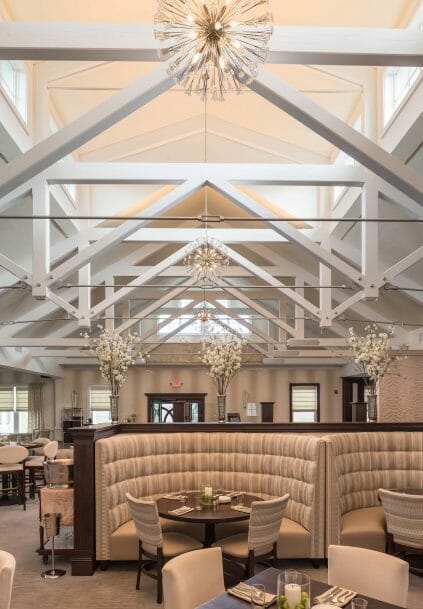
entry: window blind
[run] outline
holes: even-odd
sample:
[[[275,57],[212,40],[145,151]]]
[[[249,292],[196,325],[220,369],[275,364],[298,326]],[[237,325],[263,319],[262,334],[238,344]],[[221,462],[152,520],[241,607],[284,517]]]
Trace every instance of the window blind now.
[[[26,387],[16,387],[16,409],[18,412],[27,411],[28,409],[28,388]]]
[[[109,388],[105,387],[90,387],[90,407],[91,411],[102,411],[110,409],[110,399],[109,401],[110,392]]]
[[[318,390],[317,386],[305,386],[297,385],[292,387],[292,410],[313,411],[317,409],[317,405],[318,399],[317,394]]]
[[[0,387],[0,411],[14,411],[14,387]]]

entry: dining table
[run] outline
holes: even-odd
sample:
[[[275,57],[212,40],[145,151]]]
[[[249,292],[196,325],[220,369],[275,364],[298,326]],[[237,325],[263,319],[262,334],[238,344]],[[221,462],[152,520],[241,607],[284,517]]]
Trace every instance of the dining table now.
[[[226,592],[217,596],[198,607],[197,609],[249,609],[249,603],[243,600],[236,598]],[[280,570],[270,567],[244,582],[247,584],[264,584],[266,592],[273,594],[277,594],[277,581]],[[402,609],[398,605],[394,605],[359,594],[357,595],[368,600],[368,609]],[[311,591],[311,600],[320,595],[332,587],[328,584],[310,579]],[[344,609],[351,609],[351,602],[344,606]],[[277,608],[276,602],[271,607]]]
[[[178,499],[172,498],[168,495],[161,497],[156,500],[159,515],[163,518],[190,523],[195,523],[204,524],[205,528],[205,533],[204,546],[209,547],[216,541],[216,524],[236,522],[250,519],[250,513],[243,511],[237,511],[237,495],[231,496],[231,501],[227,503],[219,503],[215,510],[211,504],[202,505],[202,510],[196,509],[196,503],[198,491],[186,492],[186,499],[181,503]],[[262,501],[262,498],[251,494],[243,493],[238,493],[243,495],[243,507],[250,508],[253,501]],[[187,506],[194,509],[186,513],[179,515],[174,513],[174,510],[182,506]],[[175,492],[175,497],[179,496]]]

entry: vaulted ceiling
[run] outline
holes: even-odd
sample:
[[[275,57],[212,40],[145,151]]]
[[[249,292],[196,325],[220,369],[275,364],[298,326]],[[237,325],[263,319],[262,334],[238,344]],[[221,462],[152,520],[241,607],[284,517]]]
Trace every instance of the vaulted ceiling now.
[[[200,337],[183,333],[193,320],[193,307],[207,300],[222,322],[247,333],[251,348],[264,360],[303,356],[320,361],[339,360],[349,325],[362,331],[365,321],[395,324],[394,345],[422,349],[423,245],[422,214],[422,117],[423,85],[419,79],[406,117],[399,116],[390,131],[383,128],[380,107],[382,71],[386,65],[422,65],[423,45],[416,24],[423,21],[422,6],[414,0],[335,2],[271,2],[275,26],[269,61],[255,83],[238,96],[228,95],[225,102],[203,102],[170,83],[156,55],[152,27],[156,4],[155,0],[116,2],[1,0],[0,59],[27,60],[33,83],[29,147],[18,146],[6,120],[1,120],[0,151],[9,162],[0,171],[0,266],[0,347],[24,349],[26,361],[48,368],[53,358],[58,362],[77,361],[86,355],[79,332],[105,325],[118,331],[138,330],[153,361],[165,362],[166,342],[195,343]],[[206,230],[226,244],[231,264],[219,284],[206,290],[194,284],[182,261],[188,244],[205,231],[204,215],[215,217]],[[361,222],[365,218],[390,218],[397,222]],[[16,219],[21,216],[51,216],[51,220]],[[164,318],[179,321],[180,327],[167,326]],[[356,161],[344,165],[340,151]]]

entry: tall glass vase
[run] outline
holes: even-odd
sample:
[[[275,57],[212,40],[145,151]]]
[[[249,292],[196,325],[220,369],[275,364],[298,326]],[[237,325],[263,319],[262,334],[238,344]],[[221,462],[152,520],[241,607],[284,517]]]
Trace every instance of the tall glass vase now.
[[[112,424],[116,424],[118,422],[119,414],[119,395],[111,395],[109,396],[110,402],[110,406],[111,418]]]
[[[377,394],[370,394],[367,398],[367,413],[368,421],[371,422],[377,422],[378,418],[377,405]]]
[[[217,408],[218,422],[221,423],[225,423],[226,417],[226,395],[217,395]]]

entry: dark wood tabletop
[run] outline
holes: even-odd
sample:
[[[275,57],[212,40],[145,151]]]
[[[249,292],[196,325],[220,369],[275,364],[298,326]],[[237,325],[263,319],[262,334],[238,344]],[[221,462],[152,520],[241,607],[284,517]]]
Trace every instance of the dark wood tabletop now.
[[[227,593],[224,593],[201,605],[198,609],[248,609],[249,604]],[[248,584],[257,583],[264,584],[266,592],[273,594],[277,594],[277,578],[280,571],[274,568],[268,568],[259,574],[247,580]],[[359,596],[369,600],[368,609],[403,609],[398,606],[378,600],[370,598],[360,594]],[[327,584],[310,579],[311,587],[311,600],[332,587]],[[351,602],[343,608],[346,609],[351,609]],[[276,609],[276,604],[271,607]]]
[[[203,506],[202,510],[195,510],[196,497],[199,491],[186,492],[187,500],[182,503],[173,499],[167,499],[163,497],[156,500],[158,511],[160,516],[167,519],[184,522],[205,524],[205,547],[209,547],[215,540],[215,525],[217,524],[234,522],[247,520],[251,517],[249,513],[233,510],[231,507],[237,504],[237,499],[234,497],[230,503],[219,503],[218,509],[214,510],[212,505]],[[252,501],[263,501],[260,497],[253,495],[242,493],[244,498],[244,505],[250,508]],[[184,505],[195,508],[191,511],[182,515],[173,514],[170,512]]]

